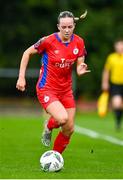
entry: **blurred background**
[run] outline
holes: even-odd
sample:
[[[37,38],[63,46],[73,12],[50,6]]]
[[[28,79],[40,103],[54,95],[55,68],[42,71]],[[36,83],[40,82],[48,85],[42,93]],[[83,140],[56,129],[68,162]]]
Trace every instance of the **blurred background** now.
[[[19,111],[21,111],[21,106],[25,105],[26,107],[38,109],[39,105],[37,101],[35,88],[38,77],[39,70],[41,65],[41,57],[38,55],[32,57],[30,61],[28,66],[28,70],[26,75],[27,79],[27,90],[23,93],[17,91],[15,87],[17,79],[20,62],[24,50],[36,42],[43,36],[48,35],[52,33],[57,31],[57,18],[60,12],[66,10],[72,11],[75,16],[80,16],[87,8],[88,12],[87,17],[82,21],[77,22],[75,33],[79,35],[84,38],[87,51],[86,63],[91,71],[92,72],[80,78],[75,75],[75,72],[73,72],[73,79],[74,81],[73,86],[76,99],[79,107],[82,107],[82,102],[84,102],[86,106],[86,101],[89,101],[91,105],[86,107],[87,108],[96,107],[95,102],[97,98],[101,91],[101,78],[103,66],[105,62],[106,58],[109,53],[113,51],[113,42],[118,38],[123,36],[123,0],[13,0],[11,1],[7,0],[5,1],[0,1],[0,113],[6,112],[7,106],[11,112],[11,108],[15,107],[19,107]]]

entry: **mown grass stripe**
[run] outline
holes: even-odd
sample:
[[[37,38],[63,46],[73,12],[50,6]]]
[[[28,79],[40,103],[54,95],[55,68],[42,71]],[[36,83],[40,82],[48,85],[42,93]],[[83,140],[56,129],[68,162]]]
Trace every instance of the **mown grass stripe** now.
[[[123,141],[114,137],[107,135],[101,134],[97,132],[90,129],[84,128],[77,125],[75,125],[75,132],[81,134],[83,134],[92,138],[97,138],[102,139],[111,143],[116,144],[122,146],[123,146]]]

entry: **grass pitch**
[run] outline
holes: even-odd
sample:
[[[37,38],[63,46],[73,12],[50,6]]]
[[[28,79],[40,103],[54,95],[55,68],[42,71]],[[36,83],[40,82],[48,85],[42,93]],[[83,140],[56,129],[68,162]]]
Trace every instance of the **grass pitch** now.
[[[123,146],[115,144],[99,138],[92,138],[78,133],[74,133],[71,140],[71,143],[63,154],[63,156],[65,163],[64,168],[60,172],[54,173],[47,173],[42,171],[40,167],[39,160],[41,155],[46,151],[53,148],[46,148],[40,143],[40,139],[43,126],[43,121],[42,117],[36,116],[14,116],[2,115],[0,118],[0,178],[3,179],[29,179],[66,179],[87,179],[91,178],[96,179],[104,178],[113,179],[123,178]],[[97,132],[102,134],[111,136],[123,141],[123,131],[119,132],[116,132],[115,128],[112,114],[108,114],[106,118],[102,119],[99,118],[96,113],[77,113],[76,118],[76,124],[80,126]],[[59,130],[53,130],[53,139],[54,139]]]

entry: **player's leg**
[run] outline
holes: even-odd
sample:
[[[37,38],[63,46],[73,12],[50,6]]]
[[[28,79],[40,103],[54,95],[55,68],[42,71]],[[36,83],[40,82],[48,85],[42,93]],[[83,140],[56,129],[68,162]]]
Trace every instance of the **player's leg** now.
[[[75,108],[70,108],[66,109],[66,110],[68,114],[68,119],[66,123],[62,125],[62,129],[59,133],[55,140],[53,150],[55,150],[59,152],[60,153],[62,153],[65,149],[69,143],[70,142],[70,138],[72,134],[74,131],[74,120],[75,112]]]
[[[123,108],[122,106],[123,100],[122,102],[123,94],[123,85],[118,85],[111,83],[110,89],[111,99],[112,108],[114,113],[115,117],[116,128],[119,129],[120,129],[121,125],[121,121]]]
[[[51,103],[47,106],[46,110],[50,115],[51,116],[49,120],[50,121],[45,122],[45,126],[42,136],[42,143],[46,146],[50,146],[51,139],[52,129],[55,128],[59,128],[57,127],[61,126],[66,123],[67,119],[68,119],[68,115],[67,112],[62,104],[58,101],[55,101]]]
[[[52,131],[54,128],[59,128],[60,125],[58,123],[51,115],[50,119],[49,116],[47,119],[49,120],[45,120],[44,125],[44,129],[42,135],[41,142],[46,146],[50,146],[51,141]]]
[[[51,116],[52,117],[54,118],[57,123],[57,124],[61,126],[61,125],[65,124],[68,119],[68,114],[66,110],[60,101],[55,101],[51,103],[50,103],[46,109],[46,110]]]
[[[55,128],[59,128],[60,126],[61,125],[57,122],[59,121],[56,121],[52,116],[48,119],[47,126],[49,130],[51,130]]]
[[[53,128],[57,128],[66,121],[67,117],[67,113],[63,106],[59,101],[58,96],[57,98],[57,93],[54,91],[46,91],[44,87],[44,89],[38,89],[37,87],[37,95],[39,102],[45,110],[47,113],[48,115],[49,113],[50,118],[48,117],[49,120],[45,121],[44,130],[42,134],[42,138],[41,139],[42,143],[46,146],[50,146],[52,130]]]
[[[115,115],[116,127],[118,129],[122,128],[121,127],[121,122],[123,109],[122,104],[122,97],[119,95],[114,95],[112,98],[112,107]]]
[[[68,120],[62,127],[62,133],[67,136],[70,137],[74,131],[74,122],[75,116],[76,108],[70,108],[66,109],[66,110],[68,114]]]
[[[59,126],[56,120],[51,116],[44,110],[43,111],[43,118],[45,119],[45,123],[46,123],[49,130],[51,130],[55,128],[59,128]]]

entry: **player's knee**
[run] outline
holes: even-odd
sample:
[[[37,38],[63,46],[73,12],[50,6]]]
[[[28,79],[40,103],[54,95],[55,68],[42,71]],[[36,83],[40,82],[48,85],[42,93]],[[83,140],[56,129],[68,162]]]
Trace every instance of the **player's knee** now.
[[[65,123],[68,121],[68,117],[67,113],[63,115],[62,114],[59,120],[61,125],[67,124]]]
[[[114,96],[112,99],[112,107],[115,108],[121,108],[122,106],[122,97],[118,96]]]

